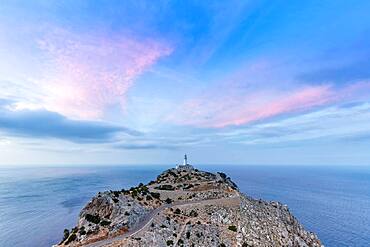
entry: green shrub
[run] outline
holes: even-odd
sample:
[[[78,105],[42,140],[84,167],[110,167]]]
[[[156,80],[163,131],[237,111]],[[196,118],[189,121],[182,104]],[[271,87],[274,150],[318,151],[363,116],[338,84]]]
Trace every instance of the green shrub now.
[[[97,215],[86,214],[85,217],[86,220],[95,224],[99,224],[100,220],[100,217]]]
[[[160,199],[160,193],[152,192],[150,192],[151,196],[156,199]]]
[[[86,233],[85,228],[83,225],[79,230],[79,234],[81,235],[85,235]]]
[[[73,241],[77,239],[77,235],[74,233],[70,235],[65,243],[65,245],[67,245]]]
[[[138,193],[136,189],[132,191],[131,194],[133,197],[136,197]]]
[[[100,225],[103,226],[108,226],[112,223],[110,221],[104,220],[102,221],[101,221]]]
[[[64,229],[63,234],[63,238],[62,242],[63,242],[68,238],[69,234],[70,234],[68,229]]]
[[[173,212],[176,214],[180,214],[181,212],[182,211],[178,208],[175,208],[177,209]]]
[[[154,188],[156,189],[161,190],[174,190],[175,188],[171,185],[163,184],[165,185],[161,185]]]
[[[194,210],[192,210],[189,215],[192,217],[197,217],[198,215],[198,213]]]
[[[173,173],[175,172],[169,171],[168,174],[174,177],[178,177],[177,174]]]
[[[173,241],[171,240],[167,240],[166,244],[167,242],[167,246],[173,245]]]
[[[192,184],[188,184],[186,185],[185,185],[183,189],[186,190],[194,187],[194,185]]]
[[[237,227],[235,225],[231,225],[227,228],[230,230],[236,232],[237,231]]]

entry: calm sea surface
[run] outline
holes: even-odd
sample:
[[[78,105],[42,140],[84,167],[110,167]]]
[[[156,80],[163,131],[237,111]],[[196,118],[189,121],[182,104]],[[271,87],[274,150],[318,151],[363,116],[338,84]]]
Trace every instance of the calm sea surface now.
[[[113,167],[64,167],[0,168],[0,247],[38,247],[49,246],[59,241],[62,236],[63,229],[73,227],[76,223],[79,211],[98,191],[121,189],[136,185],[140,182],[147,182],[155,178],[158,174],[170,166],[117,166]],[[276,200],[288,205],[291,211],[308,230],[316,232],[326,246],[370,246],[370,167],[325,167],[261,166],[226,166],[198,166],[200,168],[212,171],[222,171],[228,174],[238,185],[241,191],[253,197],[268,200]]]

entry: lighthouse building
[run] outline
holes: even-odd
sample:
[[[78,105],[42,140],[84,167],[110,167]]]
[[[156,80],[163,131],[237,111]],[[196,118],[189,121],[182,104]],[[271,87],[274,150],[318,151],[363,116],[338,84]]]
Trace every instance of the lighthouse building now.
[[[192,165],[188,164],[187,157],[187,156],[185,153],[183,163],[181,166],[180,164],[176,166],[176,169],[193,170],[194,168]]]

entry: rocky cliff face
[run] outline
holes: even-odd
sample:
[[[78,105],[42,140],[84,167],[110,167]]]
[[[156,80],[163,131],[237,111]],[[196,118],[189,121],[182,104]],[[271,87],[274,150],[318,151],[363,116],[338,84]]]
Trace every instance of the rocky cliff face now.
[[[241,194],[234,183],[223,172],[215,174],[194,169],[186,169],[180,168],[167,170],[158,176],[156,180],[152,181],[146,185],[141,184],[128,190],[114,191],[99,193],[81,211],[77,226],[70,231],[65,230],[64,237],[59,246],[202,246],[322,246],[316,235],[305,230],[289,211],[287,207],[279,203],[256,200]]]

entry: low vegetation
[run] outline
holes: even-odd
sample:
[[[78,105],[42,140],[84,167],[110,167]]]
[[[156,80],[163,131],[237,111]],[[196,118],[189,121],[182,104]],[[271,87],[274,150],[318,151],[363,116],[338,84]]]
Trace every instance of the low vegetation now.
[[[166,184],[162,185],[160,185],[156,187],[155,188],[155,189],[160,190],[175,190],[175,189],[172,185]]]
[[[85,235],[86,233],[85,228],[83,225],[79,230],[79,234],[81,235]]]
[[[192,210],[189,215],[189,216],[193,217],[197,217],[198,215],[198,213],[194,210]]]
[[[237,227],[235,225],[231,225],[227,228],[230,230],[236,232],[237,231]]]
[[[153,198],[158,199],[160,199],[160,193],[152,192],[150,192],[150,194]]]
[[[108,226],[112,223],[111,222],[106,220],[102,220],[100,223],[101,226]]]
[[[86,214],[85,217],[86,220],[95,224],[99,224],[99,223],[101,220],[99,216],[97,215]]]

